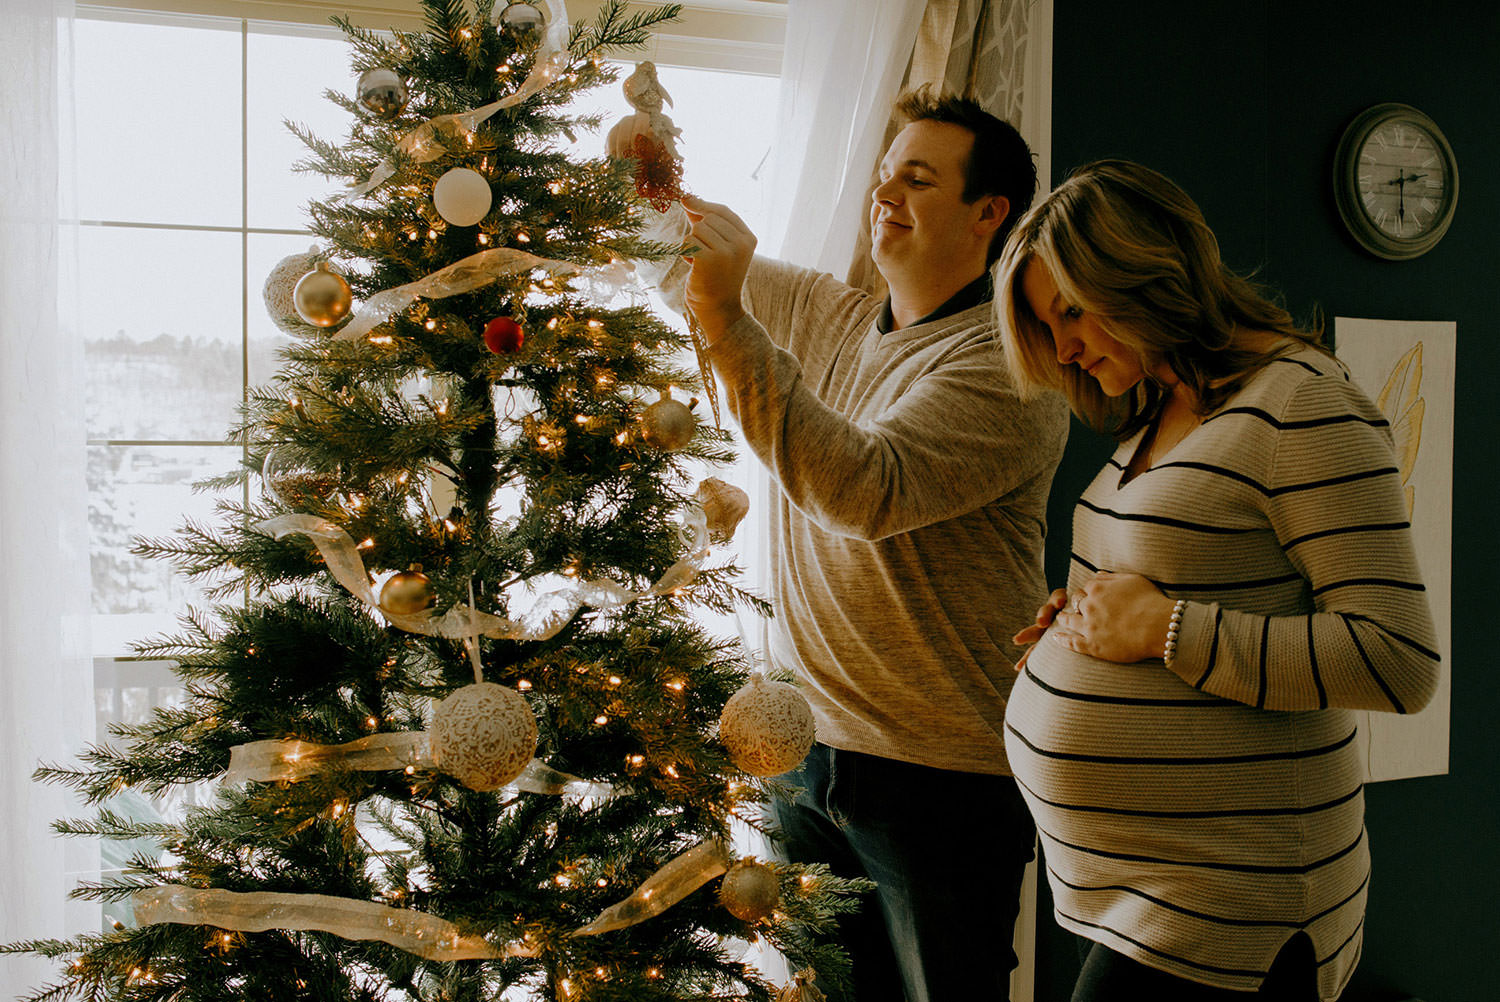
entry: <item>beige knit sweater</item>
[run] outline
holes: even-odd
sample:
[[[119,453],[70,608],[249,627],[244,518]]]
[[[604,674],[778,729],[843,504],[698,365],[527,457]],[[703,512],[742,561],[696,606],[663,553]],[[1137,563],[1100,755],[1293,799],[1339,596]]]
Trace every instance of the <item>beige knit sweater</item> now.
[[[884,335],[874,327],[883,301],[816,272],[757,257],[746,284],[748,315],[717,341],[710,356],[749,447],[769,469],[780,489],[772,517],[776,549],[772,659],[796,673],[813,708],[820,741],[835,747],[946,769],[992,774],[1007,773],[1002,732],[1005,702],[1014,680],[1012,633],[1030,621],[1047,590],[1042,568],[1045,503],[1067,433],[1066,406],[1055,395],[1026,405],[1017,398],[1006,371],[988,303]]]
[[[1238,990],[1254,989],[1286,939],[1305,929],[1314,944],[1323,999],[1337,997],[1359,957],[1369,862],[1352,709],[1416,712],[1434,692],[1440,664],[1386,421],[1335,361],[1309,348],[1272,363],[1153,467],[1121,483],[1141,435],[1123,443],[1076,506],[1070,587],[1101,570],[1142,573],[1188,606],[1177,651],[1169,670],[1160,660],[1122,666],[1078,655],[1043,637],[1015,688],[1006,720],[1010,762],[1037,821],[1060,924],[1145,963],[1197,981]]]

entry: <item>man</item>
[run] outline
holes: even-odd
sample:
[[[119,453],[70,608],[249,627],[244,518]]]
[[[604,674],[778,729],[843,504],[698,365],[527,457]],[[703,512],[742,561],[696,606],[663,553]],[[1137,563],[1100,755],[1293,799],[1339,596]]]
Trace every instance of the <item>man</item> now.
[[[1045,503],[1067,433],[1066,409],[1060,397],[1023,405],[1012,390],[991,316],[989,266],[1036,189],[1031,153],[1014,129],[968,101],[918,92],[897,106],[910,121],[885,153],[870,210],[873,260],[891,289],[885,302],[820,273],[753,256],[755,237],[727,207],[685,198],[696,246],[684,293],[746,442],[773,474],[780,491],[772,518],[777,542],[771,658],[794,671],[813,708],[820,741],[788,781],[803,792],[774,806],[789,857],[877,881],[875,900],[840,925],[853,965],[852,999],[862,1002],[987,1002],[1006,998],[1019,885],[1035,834],[1004,759],[1002,726],[1016,652],[1008,639],[1047,594],[1042,568]]]

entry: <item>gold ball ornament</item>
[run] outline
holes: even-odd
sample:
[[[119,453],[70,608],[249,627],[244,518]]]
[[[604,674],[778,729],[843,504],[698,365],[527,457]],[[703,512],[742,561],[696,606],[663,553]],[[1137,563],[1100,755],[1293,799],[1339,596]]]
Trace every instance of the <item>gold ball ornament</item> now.
[[[434,759],[438,767],[471,789],[483,792],[498,789],[518,777],[536,753],[537,733],[535,718],[527,701],[514,689],[488,682],[480,682],[459,689],[443,700],[435,709],[429,734]]]
[[[288,255],[276,264],[268,275],[263,286],[263,299],[268,315],[279,328],[289,331],[299,324],[293,298],[293,291],[299,280],[316,266],[319,256],[316,247],[311,247],[308,252]]]
[[[677,451],[689,445],[696,431],[697,420],[687,406],[664,394],[661,399],[647,407],[643,416],[644,425],[643,436],[649,444],[665,451]]]
[[[719,902],[734,916],[748,923],[755,923],[766,919],[774,912],[780,901],[780,881],[774,869],[747,856],[733,865],[724,876],[719,891]]]
[[[729,698],[721,712],[719,738],[736,766],[748,774],[760,777],[781,775],[798,766],[806,756],[816,737],[815,724],[810,706],[798,688],[787,683],[771,681],[757,675]]]
[[[415,565],[409,570],[396,573],[386,580],[380,589],[378,604],[383,611],[396,616],[410,616],[422,611],[434,602],[430,579]]]
[[[353,302],[352,292],[346,280],[331,269],[326,262],[319,262],[315,269],[306,273],[296,284],[293,290],[293,304],[296,314],[309,324],[320,327],[330,327],[342,321],[350,312]]]

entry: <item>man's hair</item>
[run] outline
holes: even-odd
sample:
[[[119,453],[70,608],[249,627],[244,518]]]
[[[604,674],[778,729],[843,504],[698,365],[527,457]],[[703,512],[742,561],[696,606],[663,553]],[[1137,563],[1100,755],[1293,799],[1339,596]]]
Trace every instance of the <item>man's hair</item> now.
[[[999,258],[1006,239],[1017,221],[1030,208],[1038,186],[1036,162],[1026,142],[1012,125],[986,111],[976,101],[946,93],[935,93],[926,86],[901,95],[895,109],[906,122],[933,121],[961,126],[973,134],[974,140],[965,169],[965,187],[961,197],[969,204],[984,196],[1003,195],[1009,202],[1008,214],[991,240],[986,263],[992,264]]]

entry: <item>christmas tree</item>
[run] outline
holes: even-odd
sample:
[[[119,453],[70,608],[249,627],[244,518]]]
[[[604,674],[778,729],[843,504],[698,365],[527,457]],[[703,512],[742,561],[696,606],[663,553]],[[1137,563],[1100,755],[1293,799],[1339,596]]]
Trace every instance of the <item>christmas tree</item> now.
[[[276,381],[252,394],[235,438],[246,447],[246,469],[228,484],[251,484],[254,503],[221,505],[223,519],[136,547],[212,583],[222,606],[190,613],[179,635],[142,642],[140,654],[175,661],[189,698],[89,749],[78,766],[45,765],[38,778],[72,785],[97,812],[57,830],[131,847],[126,867],[76,891],[125,917],[100,933],[5,946],[64,960],[61,979],[31,999],[604,1000],[770,999],[778,990],[742,958],[744,943],[762,936],[785,953],[800,977],[781,997],[813,1000],[846,966],[826,935],[861,887],[820,869],[737,857],[730,828],[737,817],[755,827],[771,776],[797,763],[812,737],[805,704],[790,686],[753,676],[743,650],[704,631],[693,611],[757,604],[716,549],[742,511],[733,489],[712,478],[694,489],[692,465],[729,460],[729,438],[680,398],[704,387],[679,334],[644,307],[610,305],[637,261],[669,261],[686,248],[645,235],[675,183],[669,136],[653,146],[650,93],[628,138],[633,159],[570,160],[559,140],[602,124],[568,114],[573,94],[617,78],[605,55],[640,45],[678,6],[627,14],[622,0],[605,0],[592,23],[569,26],[560,5],[424,0],[426,31],[382,35],[342,22],[361,79],[354,95],[330,94],[352,117],[348,140],[332,144],[293,126],[311,151],[304,167],[350,183],[349,192],[309,206],[318,246],[283,261],[266,281],[267,307],[293,338]],[[171,823],[133,818],[118,798],[222,779],[216,799]]]

